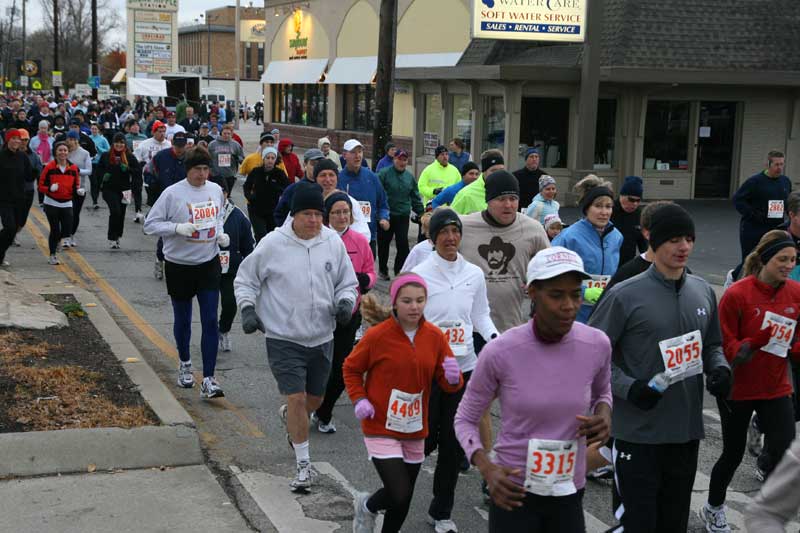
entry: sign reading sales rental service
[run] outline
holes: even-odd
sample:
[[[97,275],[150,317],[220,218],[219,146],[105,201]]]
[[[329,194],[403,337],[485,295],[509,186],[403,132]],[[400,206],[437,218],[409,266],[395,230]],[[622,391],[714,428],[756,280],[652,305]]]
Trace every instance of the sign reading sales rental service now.
[[[583,42],[585,33],[586,17],[586,5],[589,0],[473,0],[473,38],[552,41],[569,42]]]

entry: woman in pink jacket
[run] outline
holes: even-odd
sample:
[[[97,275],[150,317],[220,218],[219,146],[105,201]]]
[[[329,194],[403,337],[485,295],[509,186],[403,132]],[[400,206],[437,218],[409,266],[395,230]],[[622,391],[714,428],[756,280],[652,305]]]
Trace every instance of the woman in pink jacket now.
[[[361,325],[362,319],[359,309],[362,295],[367,293],[375,284],[376,278],[374,267],[374,260],[367,238],[358,232],[349,230],[353,220],[350,198],[343,192],[334,189],[325,199],[325,223],[332,229],[338,232],[344,243],[359,282],[359,292],[354,313],[350,322],[344,325],[338,324],[334,332],[334,342],[332,366],[330,375],[322,405],[317,409],[313,417],[320,433],[335,433],[336,429],[332,417],[333,408],[344,389],[344,383],[342,375],[342,366],[345,359],[349,354],[354,344],[356,333]]]

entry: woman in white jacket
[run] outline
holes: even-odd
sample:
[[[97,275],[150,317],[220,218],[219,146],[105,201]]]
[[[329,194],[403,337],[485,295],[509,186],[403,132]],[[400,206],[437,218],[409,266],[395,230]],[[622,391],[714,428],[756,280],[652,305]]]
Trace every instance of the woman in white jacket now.
[[[464,377],[464,386],[459,392],[452,394],[445,393],[434,383],[429,400],[429,433],[425,445],[425,454],[429,454],[438,447],[439,451],[434,476],[433,499],[429,507],[429,520],[438,531],[457,531],[451,519],[456,484],[464,454],[456,438],[453,425],[456,411],[472,372],[478,363],[473,344],[473,331],[477,332],[487,341],[497,336],[498,332],[491,318],[484,275],[481,269],[465,260],[458,252],[461,239],[462,224],[456,212],[448,208],[439,208],[433,214],[429,223],[429,235],[435,251],[412,270],[424,279],[428,287],[428,298],[425,308],[425,319],[443,329]]]

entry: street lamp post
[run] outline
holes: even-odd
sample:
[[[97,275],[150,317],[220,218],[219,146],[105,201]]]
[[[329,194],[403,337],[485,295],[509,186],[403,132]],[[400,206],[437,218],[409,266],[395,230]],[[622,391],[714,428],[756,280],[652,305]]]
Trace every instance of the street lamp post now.
[[[237,130],[239,129],[240,85],[241,54],[240,33],[240,0],[236,0],[235,23],[234,33],[235,47],[235,92],[234,115],[234,125]]]

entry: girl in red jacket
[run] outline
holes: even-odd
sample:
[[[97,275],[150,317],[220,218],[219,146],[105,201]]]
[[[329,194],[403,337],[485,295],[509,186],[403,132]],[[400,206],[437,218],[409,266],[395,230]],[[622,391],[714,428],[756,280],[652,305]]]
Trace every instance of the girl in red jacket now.
[[[50,231],[48,240],[50,256],[48,263],[52,265],[58,265],[59,261],[56,255],[58,245],[62,237],[67,237],[72,234],[73,218],[73,206],[72,201],[80,186],[80,176],[78,167],[68,161],[69,150],[65,141],[58,141],[53,148],[56,157],[45,166],[40,177],[38,187],[39,192],[45,195],[44,200],[44,210],[50,226]]]
[[[458,365],[441,330],[425,320],[423,313],[427,296],[427,286],[421,277],[412,273],[400,273],[390,287],[392,308],[381,308],[369,294],[361,304],[366,322],[380,323],[369,329],[345,361],[343,371],[347,391],[355,407],[356,417],[361,420],[367,450],[384,486],[373,494],[359,493],[354,500],[354,531],[373,531],[377,512],[385,510],[383,533],[399,531],[408,512],[416,479],[424,458],[424,440],[428,433],[426,408],[433,378],[448,393],[457,392],[464,384]]]
[[[756,475],[763,480],[772,470],[795,438],[795,422],[792,399],[793,388],[790,382],[789,357],[800,358],[800,343],[796,339],[797,320],[800,315],[800,283],[790,280],[789,275],[797,262],[797,253],[793,239],[786,231],[774,230],[765,234],[753,252],[749,254],[744,263],[744,278],[734,284],[726,291],[719,304],[719,313],[725,355],[733,372],[733,386],[729,400],[717,399],[723,435],[723,451],[712,471],[708,500],[700,514],[709,527],[709,531],[729,531],[724,506],[727,488],[743,457],[751,415],[755,411],[765,435],[766,453],[759,457]]]
[[[279,140],[278,151],[285,166],[286,171],[290,184],[298,181],[304,177],[303,168],[296,154],[293,153],[294,146],[292,141],[287,138]]]

